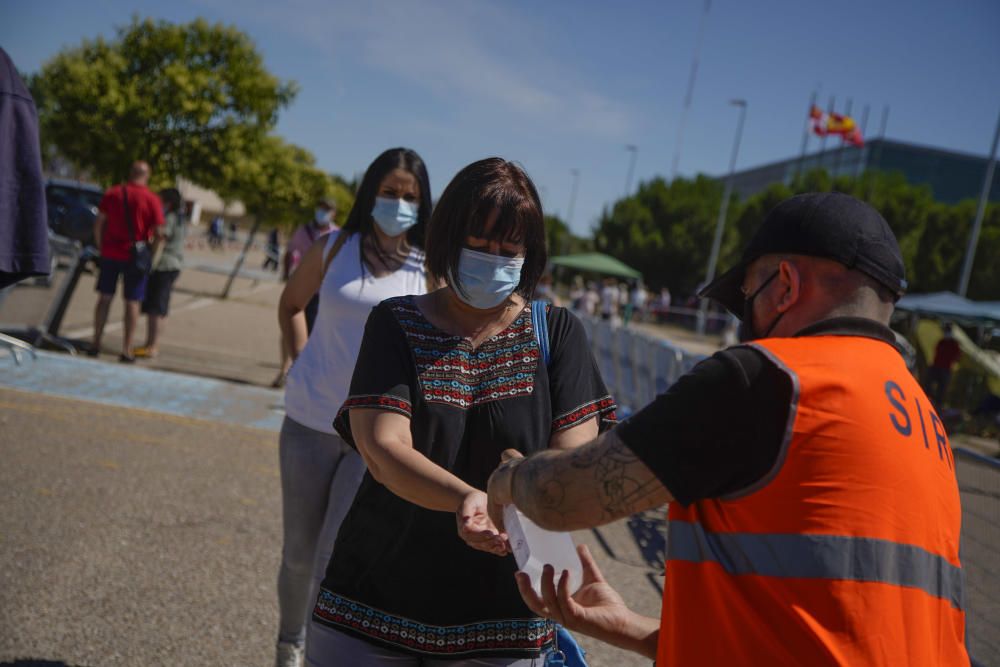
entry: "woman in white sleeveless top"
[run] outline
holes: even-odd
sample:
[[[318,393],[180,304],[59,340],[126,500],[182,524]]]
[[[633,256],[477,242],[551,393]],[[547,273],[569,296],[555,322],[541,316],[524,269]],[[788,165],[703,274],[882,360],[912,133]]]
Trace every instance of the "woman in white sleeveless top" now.
[[[283,290],[279,306],[279,322],[294,362],[287,378],[285,401],[286,414],[280,436],[280,462],[283,508],[283,549],[278,581],[280,619],[276,661],[277,667],[298,667],[302,660],[308,616],[340,525],[362,479],[365,467],[359,455],[335,433],[332,422],[346,396],[370,310],[381,301],[395,296],[426,293],[427,279],[424,265],[423,240],[432,205],[428,175],[422,159],[412,150],[397,147],[381,154],[366,171],[352,209],[343,228],[314,243]],[[311,335],[307,334],[304,308],[318,291],[320,308]]]

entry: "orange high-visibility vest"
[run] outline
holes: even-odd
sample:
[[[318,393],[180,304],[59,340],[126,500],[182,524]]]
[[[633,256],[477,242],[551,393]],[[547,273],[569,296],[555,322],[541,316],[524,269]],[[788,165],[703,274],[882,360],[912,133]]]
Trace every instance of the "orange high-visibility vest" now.
[[[730,497],[698,501],[686,508],[671,502],[663,609],[657,667],[704,665],[838,665],[933,666],[968,665],[959,552],[961,507],[950,446],[941,421],[895,349],[886,342],[867,337],[827,335],[763,340],[753,343],[793,380],[793,396],[785,439],[775,467],[757,484]]]

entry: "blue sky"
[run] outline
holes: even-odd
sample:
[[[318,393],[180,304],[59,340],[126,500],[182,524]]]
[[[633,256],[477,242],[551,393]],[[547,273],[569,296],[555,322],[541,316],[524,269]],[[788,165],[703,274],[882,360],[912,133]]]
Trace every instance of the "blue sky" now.
[[[401,144],[416,149],[428,164],[435,197],[459,168],[476,159],[496,154],[521,163],[538,184],[547,210],[567,216],[574,168],[581,172],[572,226],[579,233],[590,229],[604,208],[624,193],[629,160],[625,144],[638,146],[635,181],[670,173],[679,121],[704,0],[668,0],[644,2],[433,0],[422,1],[220,0],[33,2],[0,0],[0,43],[22,71],[34,71],[62,48],[101,34],[108,36],[132,14],[185,22],[199,16],[239,27],[253,37],[272,73],[299,83],[302,92],[279,120],[278,133],[313,152],[324,169],[347,176],[361,172],[382,149]],[[867,134],[874,135],[883,105],[890,105],[888,137],[979,154],[987,152],[1000,108],[1000,3],[995,0],[839,0],[713,0],[708,16],[696,87],[685,127],[679,174],[722,174],[727,167],[738,113],[727,101],[743,97],[749,104],[738,169],[798,154],[809,95],[818,88],[824,106],[832,94],[840,111],[850,96],[857,117],[864,104],[872,105]]]

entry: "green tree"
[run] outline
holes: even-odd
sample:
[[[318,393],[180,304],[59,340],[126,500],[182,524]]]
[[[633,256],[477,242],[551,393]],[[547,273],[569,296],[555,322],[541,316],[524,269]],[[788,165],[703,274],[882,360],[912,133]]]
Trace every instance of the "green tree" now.
[[[968,294],[969,298],[979,300],[1000,300],[1000,240],[1000,204],[987,205],[971,273]],[[963,239],[962,248],[964,253],[974,218],[974,212],[963,219],[965,224],[960,227]],[[957,278],[948,289],[955,290],[958,282]],[[967,210],[974,211],[971,201]]]
[[[317,200],[327,196],[336,196],[337,183],[332,177],[316,167],[314,158],[309,151],[286,142],[276,135],[268,135],[259,141],[253,154],[239,154],[219,172],[219,193],[226,198],[241,200],[256,223],[291,229],[311,219]]]
[[[936,202],[928,186],[909,184],[900,173],[867,172],[859,179],[847,177],[832,178],[825,170],[816,170],[799,176],[789,187],[778,182],[741,202],[733,201],[724,232],[717,273],[737,263],[742,250],[772,208],[791,195],[807,192],[844,192],[868,201],[883,215],[899,241],[911,293],[956,289],[976,205],[971,201],[953,205]],[[690,294],[703,278],[721,197],[722,183],[703,175],[693,180],[678,179],[668,184],[661,177],[642,184],[636,194],[616,202],[610,210],[605,210],[595,231],[596,247],[639,269],[652,287],[668,286],[676,295]],[[994,260],[1000,256],[1000,206],[992,205],[987,210],[969,288],[970,299],[1000,300],[1000,264]]]
[[[598,249],[620,259],[641,272],[648,284],[655,288],[666,286],[676,294],[690,294],[704,278],[723,188],[721,182],[700,174],[695,180],[677,179],[668,184],[662,177],[642,183],[635,194],[616,202],[612,209],[604,211],[595,231],[595,242]],[[723,240],[723,248],[733,244],[733,227],[729,225]]]
[[[933,215],[948,215],[953,208],[936,203],[928,186],[909,184],[901,173],[866,172],[860,180],[849,177],[831,178],[825,170],[815,170],[802,175],[788,187],[781,184],[774,184],[764,191],[752,196],[740,205],[740,212],[737,216],[738,247],[742,247],[748,241],[770,209],[789,196],[807,192],[843,192],[861,199],[866,199],[883,215],[896,236],[900,246],[911,289],[923,291],[926,285],[939,284],[945,279],[937,273],[927,273],[932,267],[943,270],[945,266],[921,254],[921,247],[925,238],[931,239],[948,230],[940,225],[927,237],[927,229]],[[736,256],[726,258],[734,263]]]
[[[238,154],[233,162],[225,164],[219,175],[220,184],[219,193],[227,199],[240,199],[255,220],[242,251],[223,290],[222,297],[227,297],[258,231],[263,226],[276,226],[290,229],[311,219],[318,199],[336,194],[337,182],[334,178],[317,168],[312,154],[303,148],[286,143],[280,137],[269,135],[259,141],[253,154]]]
[[[135,18],[111,40],[97,39],[63,51],[46,63],[31,83],[39,111],[43,142],[55,145],[62,155],[106,184],[121,179],[134,159],[146,159],[152,165],[156,184],[171,183],[178,175],[213,189],[220,189],[223,169],[253,150],[275,123],[278,111],[295,97],[295,84],[280,81],[266,70],[253,42],[239,30],[199,19],[185,25]]]
[[[546,215],[544,219],[546,234],[546,240],[549,256],[568,254],[573,254],[590,251],[594,248],[590,239],[579,237],[573,234],[566,223],[559,217],[552,215]]]
[[[911,292],[928,292],[949,290],[954,291],[957,287],[969,229],[975,213],[975,202],[963,202],[953,206],[935,204],[928,213],[912,269],[908,274]]]
[[[336,202],[337,208],[336,222],[340,227],[345,222],[355,200],[355,196],[356,188],[339,176],[335,175],[328,175],[328,183],[325,194]]]

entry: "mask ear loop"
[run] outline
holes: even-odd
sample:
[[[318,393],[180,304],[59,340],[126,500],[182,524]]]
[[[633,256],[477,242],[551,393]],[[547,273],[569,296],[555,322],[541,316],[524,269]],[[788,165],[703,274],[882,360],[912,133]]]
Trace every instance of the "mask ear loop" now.
[[[757,296],[780,274],[780,269],[777,269],[749,296],[744,296],[743,316],[741,320],[739,337],[741,342],[744,342],[758,338],[752,330],[753,326],[752,318],[753,316],[752,305]],[[766,337],[773,329],[777,322],[783,314],[783,313],[771,324],[766,333],[761,338]]]

